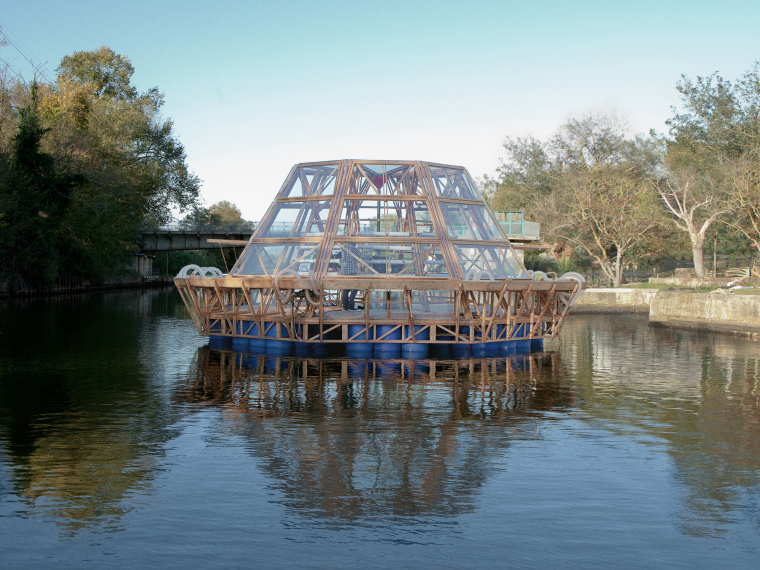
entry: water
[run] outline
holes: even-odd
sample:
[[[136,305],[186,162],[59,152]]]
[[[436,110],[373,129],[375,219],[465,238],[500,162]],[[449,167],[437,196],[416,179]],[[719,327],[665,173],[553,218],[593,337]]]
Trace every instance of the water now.
[[[735,337],[651,327],[642,319],[614,317],[571,317],[560,341],[547,343],[546,351],[528,356],[425,363],[271,358],[209,350],[205,338],[197,334],[174,291],[148,291],[0,304],[0,567],[356,567],[590,567],[756,567],[760,549],[760,386],[760,344]]]

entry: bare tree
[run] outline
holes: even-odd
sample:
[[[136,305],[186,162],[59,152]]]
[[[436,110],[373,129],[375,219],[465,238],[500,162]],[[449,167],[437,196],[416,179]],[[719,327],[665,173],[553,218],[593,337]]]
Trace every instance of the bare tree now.
[[[652,185],[659,195],[668,211],[675,217],[670,220],[679,230],[687,233],[689,237],[692,251],[695,275],[700,278],[705,276],[703,252],[704,241],[707,231],[711,225],[723,216],[733,211],[732,205],[720,194],[704,187],[705,181],[695,176],[683,176],[679,178],[671,177],[652,181]]]
[[[654,215],[653,193],[643,178],[621,168],[610,167],[576,174],[565,178],[566,187],[555,204],[553,216],[556,225],[547,227],[549,234],[565,241],[585,252],[597,261],[600,268],[616,288],[621,284],[630,255],[647,241],[650,233],[660,222],[658,216]]]

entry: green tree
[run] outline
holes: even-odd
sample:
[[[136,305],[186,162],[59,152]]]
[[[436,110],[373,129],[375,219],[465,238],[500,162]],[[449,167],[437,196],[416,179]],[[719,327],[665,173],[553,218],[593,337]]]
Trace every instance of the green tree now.
[[[491,206],[497,209],[523,209],[528,217],[541,223],[543,238],[554,241],[556,251],[569,244],[579,253],[593,257],[615,286],[622,282],[625,268],[629,262],[643,259],[652,254],[644,245],[659,223],[658,208],[645,178],[656,170],[660,149],[654,140],[642,137],[626,138],[626,123],[615,115],[597,114],[569,120],[545,143],[531,137],[506,141],[507,160],[500,166],[498,180],[486,180],[486,192]]]
[[[76,84],[87,85],[93,98],[107,97],[116,100],[133,101],[138,97],[138,93],[131,84],[131,79],[134,69],[127,57],[115,53],[109,47],[101,46],[97,51],[78,51],[69,56],[65,56],[57,70],[59,82],[70,82]]]
[[[241,211],[236,205],[226,201],[221,201],[212,205],[209,209],[209,213],[214,219],[224,223],[244,223]]]
[[[122,196],[138,214],[140,221],[158,224],[171,221],[173,207],[185,212],[197,202],[201,182],[187,167],[185,150],[173,131],[173,122],[162,117],[163,96],[156,87],[140,95],[129,83],[133,69],[127,58],[116,54],[110,48],[102,47],[96,52],[78,52],[64,59],[58,69],[58,81],[46,107],[53,134],[49,142],[57,152],[68,155],[93,182]]]
[[[684,75],[677,85],[683,108],[681,112],[673,110],[673,116],[666,122],[669,127],[669,137],[665,139],[668,151],[665,158],[666,172],[655,183],[655,187],[670,214],[674,226],[689,236],[696,275],[702,278],[705,274],[703,256],[705,238],[712,224],[721,221],[733,226],[749,237],[757,234],[757,211],[752,208],[755,203],[753,176],[755,150],[758,146],[760,99],[760,82],[757,63],[735,85],[716,74],[691,80]]]
[[[77,52],[61,61],[56,84],[33,84],[31,88],[5,74],[0,73],[0,192],[0,279],[40,287],[49,286],[58,274],[79,275],[95,281],[123,272],[139,241],[141,223],[161,223],[172,219],[173,210],[188,211],[197,201],[201,181],[187,168],[185,151],[174,132],[172,122],[160,116],[164,98],[156,88],[140,94],[130,83],[134,71],[128,59],[105,47],[93,52]]]
[[[0,186],[0,219],[4,220],[0,232],[0,274],[11,281],[11,286],[28,285],[37,288],[50,287],[57,276],[60,262],[59,240],[64,216],[71,194],[82,181],[81,177],[64,172],[57,168],[53,157],[41,151],[41,141],[47,130],[41,125],[37,105],[38,86],[33,82],[29,105],[19,110],[19,128],[12,141],[12,149]]]

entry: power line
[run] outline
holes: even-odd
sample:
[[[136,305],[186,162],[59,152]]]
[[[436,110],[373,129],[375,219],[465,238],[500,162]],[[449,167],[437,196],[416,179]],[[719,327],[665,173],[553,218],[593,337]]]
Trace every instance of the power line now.
[[[0,20],[0,33],[11,46],[30,64],[35,75],[35,79],[38,74],[41,75],[44,80],[50,82],[50,80],[44,67],[48,63],[35,64],[34,60],[37,59],[34,55],[12,31],[8,30],[4,23]],[[14,69],[13,70],[7,61],[2,60],[13,72],[23,80],[23,76]],[[12,39],[9,35],[9,32],[13,37]],[[21,45],[24,49],[18,46]]]

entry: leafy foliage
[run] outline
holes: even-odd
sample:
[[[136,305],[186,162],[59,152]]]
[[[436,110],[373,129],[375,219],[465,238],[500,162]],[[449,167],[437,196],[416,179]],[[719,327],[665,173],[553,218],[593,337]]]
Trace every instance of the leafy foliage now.
[[[497,209],[523,209],[528,217],[541,222],[545,237],[554,241],[555,250],[560,251],[569,244],[578,254],[591,257],[616,285],[622,281],[625,267],[629,261],[647,257],[650,253],[645,245],[650,234],[660,223],[652,190],[646,183],[646,176],[656,168],[658,147],[651,139],[638,138],[630,139],[625,136],[625,124],[617,116],[600,114],[569,120],[545,143],[531,137],[505,141],[508,159],[500,168],[498,181],[486,180],[490,204]]]
[[[172,209],[189,210],[197,201],[201,182],[187,167],[185,150],[174,133],[172,121],[162,118],[163,95],[155,88],[140,94],[130,83],[134,70],[128,59],[104,46],[94,52],[76,52],[62,60],[55,83],[25,86],[0,74],[0,161],[6,165],[0,183],[0,280],[41,288],[49,287],[58,275],[83,276],[96,281],[123,271],[137,248],[141,223],[161,224],[172,219]],[[3,134],[12,129],[16,130],[3,152]]]
[[[683,105],[683,112],[673,111],[673,117],[667,121],[670,137],[666,139],[665,174],[654,183],[670,215],[675,227],[687,234],[690,238],[696,276],[704,276],[703,249],[706,236],[712,225],[717,222],[728,224],[756,243],[760,238],[760,213],[756,206],[760,193],[756,172],[758,167],[757,154],[760,144],[760,64],[756,63],[735,85],[716,74],[692,80],[684,76],[677,86]]]

